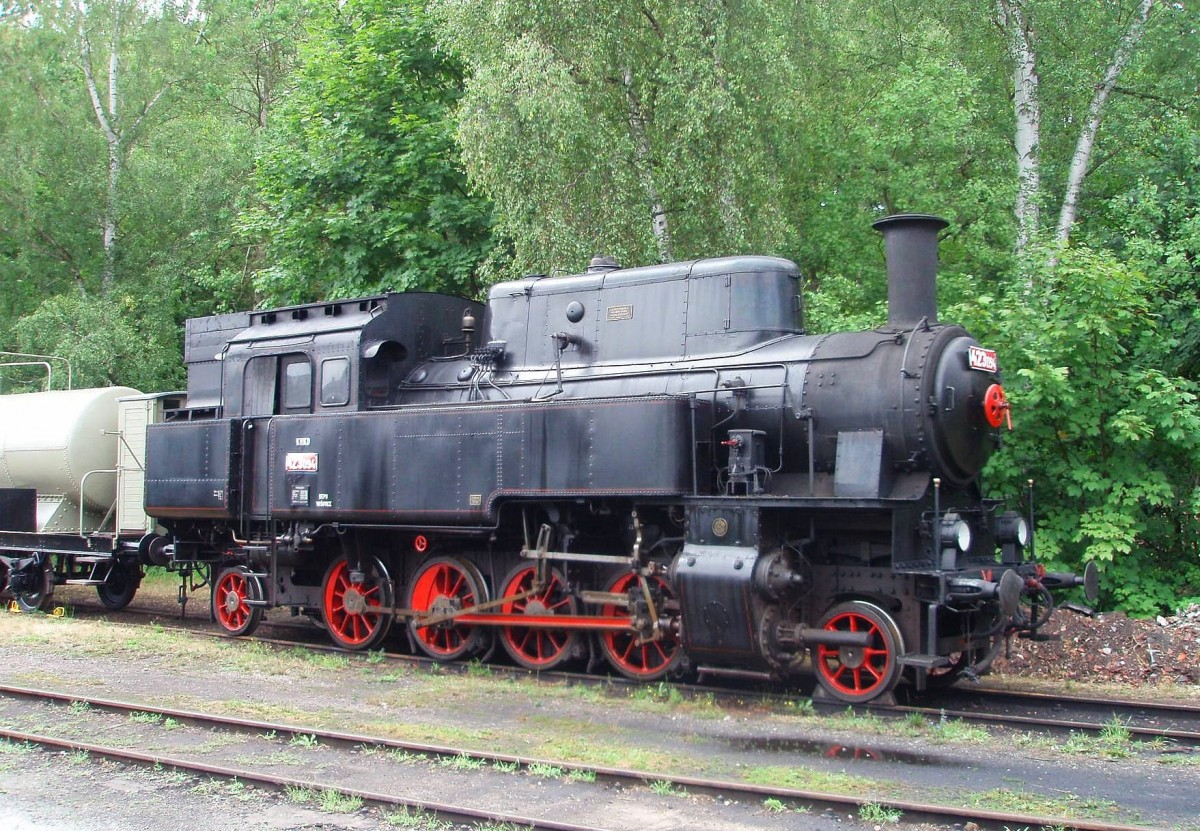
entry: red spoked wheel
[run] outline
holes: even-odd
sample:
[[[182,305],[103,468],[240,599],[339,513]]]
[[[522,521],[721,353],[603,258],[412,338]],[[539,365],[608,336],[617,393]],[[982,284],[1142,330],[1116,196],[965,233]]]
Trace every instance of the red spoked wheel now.
[[[861,601],[851,601],[836,605],[827,612],[818,627],[830,631],[867,634],[866,647],[814,645],[813,658],[817,680],[828,693],[839,700],[856,703],[868,701],[893,690],[900,676],[899,656],[903,653],[902,635],[891,616],[874,604]]]
[[[678,664],[682,654],[678,640],[674,633],[664,632],[659,640],[640,643],[637,633],[630,631],[603,631],[600,640],[607,660],[617,672],[632,679],[646,681],[657,680],[665,676]],[[658,575],[648,578],[649,585],[657,610],[661,612],[663,603],[676,597],[669,583]],[[626,594],[632,587],[640,591],[638,574],[625,572],[615,576],[606,589],[609,593]],[[629,617],[629,611],[617,605],[603,605],[600,612],[604,617]]]
[[[235,636],[249,635],[257,628],[263,616],[263,606],[249,605],[248,601],[257,602],[263,599],[262,585],[245,566],[233,566],[222,570],[213,585],[210,599],[212,615],[224,634]]]
[[[375,647],[386,637],[393,619],[394,595],[390,576],[379,558],[371,558],[362,564],[365,569],[357,580],[345,556],[335,559],[327,571],[324,582],[322,616],[330,637],[337,646],[350,650],[363,650]]]
[[[985,392],[983,405],[987,423],[994,428],[998,428],[1007,422],[1008,430],[1012,429],[1011,407],[1000,384],[991,384]]]
[[[485,633],[482,627],[458,624],[447,616],[487,601],[486,587],[481,574],[471,562],[456,557],[436,557],[422,564],[411,581],[407,606],[419,615],[409,621],[410,630],[419,648],[429,657],[442,661],[457,660],[474,654],[481,649],[485,641]],[[435,622],[428,626],[424,621],[432,618]]]
[[[567,591],[565,580],[557,570],[550,570],[543,586],[537,586],[537,566],[522,565],[513,570],[506,579],[502,596],[509,599],[502,604],[501,610],[504,614],[546,618],[558,614],[577,614],[575,598]],[[549,669],[577,655],[579,639],[577,631],[537,627],[509,626],[501,629],[501,643],[515,662],[528,669],[537,670]]]

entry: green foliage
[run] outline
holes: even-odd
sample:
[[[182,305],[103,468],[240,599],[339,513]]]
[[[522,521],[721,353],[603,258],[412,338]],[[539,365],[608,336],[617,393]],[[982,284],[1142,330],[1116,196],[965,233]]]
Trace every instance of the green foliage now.
[[[1197,557],[1200,492],[1195,471],[1200,467],[1200,410],[1195,382],[1163,372],[1155,364],[1162,326],[1152,311],[1146,274],[1103,253],[1080,248],[1062,253],[1059,264],[1013,294],[990,305],[955,309],[950,316],[973,318],[975,334],[1003,349],[1007,393],[1013,406],[1014,431],[984,472],[987,485],[1010,499],[1026,504],[1028,478],[1036,479],[1037,556],[1054,568],[1078,569],[1084,562],[1095,561],[1107,575],[1103,583],[1107,601],[1133,614],[1150,614],[1173,607],[1179,598],[1200,592],[1200,562]]]
[[[49,299],[15,324],[14,333],[20,351],[58,355],[71,360],[74,387],[129,386],[145,391],[179,389],[184,383],[177,329],[169,314],[152,306],[148,308],[138,298],[128,295],[110,297],[107,301],[64,294]]]
[[[269,305],[392,290],[439,290],[471,295],[478,294],[477,268],[491,248],[489,204],[471,194],[457,159],[452,108],[462,89],[460,66],[436,48],[420,1],[351,0],[318,7],[311,20],[294,89],[285,101],[259,157],[255,180],[260,204],[243,215],[245,234],[264,243],[267,265],[256,275],[256,287]]]
[[[495,201],[499,228],[514,241],[513,270],[580,269],[594,252],[608,253],[629,265],[744,250],[779,251],[788,233],[784,218],[788,180],[778,174],[799,160],[797,95],[784,93],[802,74],[792,61],[798,53],[789,47],[797,10],[764,1],[729,5],[659,1],[648,3],[491,0],[463,3],[434,1],[440,34],[472,71],[461,107],[459,132],[470,177]],[[656,237],[655,221],[666,225]]]

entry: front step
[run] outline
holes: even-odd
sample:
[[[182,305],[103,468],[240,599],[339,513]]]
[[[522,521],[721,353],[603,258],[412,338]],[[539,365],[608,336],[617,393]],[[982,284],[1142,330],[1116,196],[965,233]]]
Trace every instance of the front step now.
[[[931,670],[945,667],[951,664],[950,658],[946,656],[942,656],[918,653],[911,653],[898,658],[899,665],[913,667],[919,669]]]

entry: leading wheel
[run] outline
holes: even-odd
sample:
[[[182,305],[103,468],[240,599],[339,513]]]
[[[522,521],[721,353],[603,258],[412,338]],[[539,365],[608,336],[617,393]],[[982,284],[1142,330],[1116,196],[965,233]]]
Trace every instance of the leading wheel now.
[[[502,613],[510,615],[524,615],[545,623],[558,614],[576,614],[576,601],[567,590],[565,580],[557,570],[549,570],[543,585],[537,583],[537,567],[533,565],[522,565],[511,571],[505,582],[502,597],[507,598],[501,608]],[[501,643],[515,662],[528,669],[537,670],[549,669],[576,655],[579,641],[578,633],[574,630],[515,625],[501,629]]]
[[[600,641],[607,660],[622,675],[636,680],[649,681],[657,680],[667,675],[680,661],[682,654],[677,637],[673,633],[663,632],[658,640],[641,642],[637,633],[631,629],[627,631],[606,631],[601,634]],[[663,603],[676,597],[667,580],[657,575],[649,578],[649,587],[657,609],[661,612]],[[615,576],[606,589],[610,593],[625,594],[633,587],[640,596],[639,575],[629,572],[624,572]],[[605,617],[630,617],[630,611],[618,605],[603,605],[600,613]]]
[[[118,563],[114,563],[104,584],[96,587],[98,597],[102,605],[109,611],[118,611],[125,608],[132,600],[139,586],[143,575],[137,566],[124,566]]]
[[[245,566],[232,566],[221,571],[213,585],[210,599],[212,615],[224,634],[235,636],[249,635],[258,627],[263,615],[263,606],[252,605],[248,602],[260,602],[263,598],[262,584]]]
[[[485,584],[479,571],[471,562],[457,557],[435,557],[423,563],[411,580],[407,607],[417,613],[409,622],[409,628],[419,648],[428,656],[440,661],[451,661],[471,656],[481,649],[485,641],[485,633],[481,627],[455,623],[454,614],[485,602],[487,598]]]
[[[862,601],[850,601],[834,605],[820,621],[819,628],[831,631],[866,634],[866,646],[833,646],[818,644],[813,649],[813,660],[818,682],[832,697],[851,703],[866,702],[892,690],[900,677],[899,657],[903,652],[902,636],[892,617],[876,605]]]
[[[393,619],[394,595],[390,576],[381,561],[374,557],[365,560],[359,573],[352,572],[348,560],[343,556],[335,560],[328,569],[323,585],[322,617],[331,638],[338,647],[350,650],[365,650],[377,646],[388,633]]]

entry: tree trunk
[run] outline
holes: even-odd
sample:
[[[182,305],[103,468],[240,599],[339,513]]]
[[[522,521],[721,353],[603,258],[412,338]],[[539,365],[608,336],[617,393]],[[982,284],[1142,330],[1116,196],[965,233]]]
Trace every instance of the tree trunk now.
[[[81,63],[94,115],[97,123],[105,137],[108,150],[108,180],[101,223],[103,231],[103,253],[102,296],[107,296],[114,280],[116,247],[118,242],[117,213],[123,146],[116,120],[119,97],[117,84],[119,67],[115,26],[109,61],[107,110],[102,102],[92,67],[90,42],[82,28],[83,17],[80,12],[79,27]]]
[[[632,71],[627,68],[623,74],[635,166],[649,205],[652,230],[656,243],[660,262],[669,262],[674,259],[668,218],[655,182],[652,164],[652,155],[645,127],[645,117],[639,97],[633,85]]]
[[[1088,110],[1088,115],[1080,134],[1072,157],[1057,228],[1056,240],[1061,247],[1069,241],[1071,229],[1076,219],[1080,194],[1100,125],[1103,109],[1134,49],[1142,37],[1154,0],[1141,0],[1139,7],[1117,46],[1112,59],[1106,70],[1102,82],[1097,85]]]
[[[1017,160],[1018,188],[1015,209],[1018,230],[1015,253],[1023,271],[1027,272],[1025,265],[1029,247],[1038,232],[1040,224],[1041,181],[1040,176],[1040,135],[1041,123],[1039,77],[1037,73],[1032,24],[1018,0],[998,0],[998,18],[1009,36],[1013,65],[1015,126],[1014,137]]]

